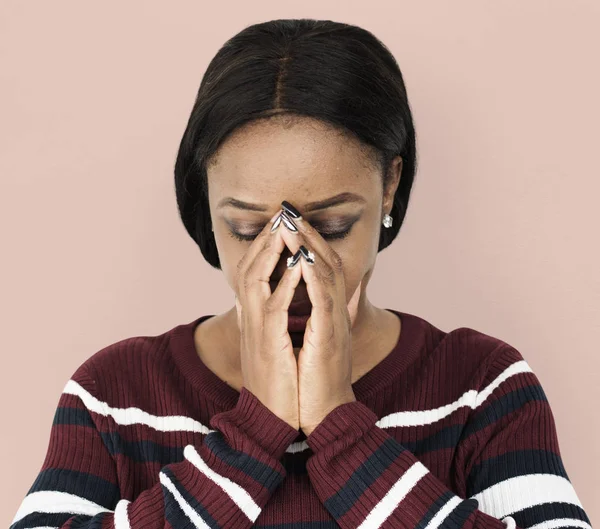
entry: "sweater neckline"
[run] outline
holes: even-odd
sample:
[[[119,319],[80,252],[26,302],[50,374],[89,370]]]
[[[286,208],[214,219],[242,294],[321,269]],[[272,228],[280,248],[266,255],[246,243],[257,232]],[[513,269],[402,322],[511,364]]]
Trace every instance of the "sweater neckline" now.
[[[170,347],[171,353],[181,373],[199,393],[204,395],[226,409],[232,408],[237,402],[241,392],[230,386],[208,367],[201,359],[196,350],[194,336],[196,327],[204,321],[214,316],[214,314],[206,314],[195,319],[188,323],[182,324],[171,330]],[[364,401],[369,396],[386,386],[400,375],[415,359],[419,354],[425,342],[423,329],[428,324],[425,320],[415,315],[386,308],[400,318],[401,326],[399,339],[389,354],[352,384],[352,388],[357,400]]]

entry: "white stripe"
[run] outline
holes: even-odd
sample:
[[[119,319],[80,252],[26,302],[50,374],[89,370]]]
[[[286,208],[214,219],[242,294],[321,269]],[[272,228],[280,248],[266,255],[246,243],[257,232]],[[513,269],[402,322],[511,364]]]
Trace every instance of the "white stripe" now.
[[[516,362],[515,362],[509,366],[499,375],[484,389],[477,395],[475,407],[480,406],[501,383],[510,377],[520,373],[534,372],[525,360],[521,360]]]
[[[438,529],[440,526],[448,516],[463,500],[459,497],[457,495],[453,495],[450,500],[445,503],[443,507],[439,509],[426,526],[425,529]]]
[[[228,478],[217,473],[207,465],[198,453],[193,445],[187,445],[184,449],[184,457],[189,461],[200,471],[204,474],[228,494],[231,499],[237,506],[247,517],[250,521],[255,522],[261,511],[261,507],[257,504],[249,493],[241,486]]]
[[[586,529],[592,529],[591,525],[582,520],[567,518],[562,518],[560,519],[555,519],[542,522],[529,527],[528,529],[551,529],[567,527],[580,527]]]
[[[199,432],[205,434],[211,431],[208,427],[190,417],[171,415],[173,416],[160,416],[152,415],[136,407],[122,408],[115,408],[111,407],[106,403],[97,399],[75,381],[69,380],[64,388],[63,393],[75,395],[80,398],[88,410],[95,412],[104,416],[111,416],[117,424],[122,425],[143,424],[160,431],[186,431]]]
[[[63,392],[78,396],[89,410],[104,416],[111,416],[117,424],[122,425],[144,424],[160,431],[188,431],[206,434],[216,431],[200,422],[185,416],[158,416],[150,414],[136,407],[122,408],[111,407],[105,402],[99,400],[73,380],[69,380]],[[396,412],[383,417],[375,424],[381,428],[430,425],[443,419],[462,407],[467,406],[473,409],[481,405],[500,384],[510,377],[520,373],[533,372],[525,360],[519,360],[506,368],[496,379],[480,392],[473,389],[467,391],[459,398],[453,402],[433,409],[425,410],[412,410]],[[306,441],[291,443],[286,450],[287,453],[297,453],[309,449]]]
[[[115,529],[131,529],[128,512],[128,506],[130,502],[125,499],[120,499],[115,508],[114,515],[114,521]]]
[[[413,426],[422,426],[432,424],[445,418],[455,411],[462,407],[467,406],[474,408],[477,397],[477,390],[468,390],[457,400],[452,403],[433,409],[414,411],[404,411],[392,413],[380,419],[376,424],[381,428]]]
[[[376,529],[380,527],[422,477],[426,475],[429,471],[421,462],[415,462],[396,482],[356,529]]]
[[[496,518],[500,519],[531,507],[554,502],[561,502],[573,504],[582,508],[582,505],[570,481],[561,476],[546,474],[528,474],[507,479],[491,486],[473,496],[479,503],[479,509]]]
[[[467,406],[474,409],[482,404],[501,383],[510,377],[520,373],[534,372],[525,360],[519,360],[510,365],[487,386],[482,391],[478,392],[474,389],[466,391],[460,398],[453,402],[434,409],[414,411],[413,410],[407,411],[396,412],[383,417],[376,423],[381,428],[412,426],[423,426],[432,424],[445,418],[455,411],[462,407]]]
[[[48,513],[67,513],[93,516],[101,512],[113,512],[89,500],[69,493],[54,491],[38,491],[27,495],[22,502],[15,516],[12,521],[11,525],[20,520],[26,516],[35,512]]]
[[[210,527],[202,518],[187,502],[181,495],[169,478],[163,471],[159,471],[159,477],[160,481],[172,494],[180,507],[197,529],[210,529]]]

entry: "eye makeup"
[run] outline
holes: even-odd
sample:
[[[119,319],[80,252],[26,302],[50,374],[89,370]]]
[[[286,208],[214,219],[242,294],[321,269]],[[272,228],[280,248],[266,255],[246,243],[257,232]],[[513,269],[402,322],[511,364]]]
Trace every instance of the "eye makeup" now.
[[[318,231],[325,240],[340,240],[345,238],[350,234],[353,224],[361,217],[356,217],[346,222],[324,223],[312,223],[313,227]],[[242,241],[252,241],[258,234],[261,230],[256,231],[253,233],[242,233],[238,231],[233,223],[228,223],[230,227],[228,234],[234,239]]]
[[[343,231],[330,233],[326,233],[320,232],[322,236],[325,240],[337,240],[345,238],[348,236],[351,230],[351,227]],[[243,234],[235,232],[236,231],[228,230],[229,235],[235,239],[243,241],[251,241],[259,234]]]

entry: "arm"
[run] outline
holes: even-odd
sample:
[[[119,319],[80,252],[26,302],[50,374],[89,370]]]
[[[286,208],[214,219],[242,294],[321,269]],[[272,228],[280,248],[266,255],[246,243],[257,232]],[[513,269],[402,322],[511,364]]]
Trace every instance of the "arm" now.
[[[165,465],[160,471],[156,484],[140,494],[132,501],[121,497],[115,463],[103,440],[103,431],[97,424],[112,413],[126,411],[111,408],[93,395],[94,381],[83,364],[67,384],[60,398],[52,426],[48,450],[41,470],[13,519],[11,529],[36,527],[146,529],[191,526],[199,527],[250,528],[273,493],[285,476],[285,471],[279,459],[299,432],[277,417],[252,394],[243,388],[235,408],[212,417],[210,424],[216,430],[207,434],[201,446],[186,445],[183,461]]]
[[[591,529],[590,522],[568,478],[561,461],[553,415],[538,379],[517,351],[511,348],[493,362],[498,374],[485,389],[466,393],[461,400],[474,409],[461,437],[458,452],[468,468],[461,468],[465,499],[454,493],[422,464],[417,457],[377,425],[378,417],[367,406],[358,401],[344,404],[333,410],[306,439],[314,453],[308,460],[307,468],[312,485],[324,505],[343,529],[362,527],[389,527],[407,529],[428,528],[495,529],[576,527]]]

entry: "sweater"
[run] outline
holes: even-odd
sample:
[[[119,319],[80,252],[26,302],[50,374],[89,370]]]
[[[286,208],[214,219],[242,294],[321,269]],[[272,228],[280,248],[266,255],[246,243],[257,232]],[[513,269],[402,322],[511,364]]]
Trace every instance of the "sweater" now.
[[[383,528],[422,529],[591,528],[590,522],[562,463],[553,413],[538,378],[520,352],[506,342],[465,326],[446,333],[419,316],[387,308],[401,319],[401,332],[397,344],[385,358],[352,384],[357,401],[345,403],[330,412],[308,437],[278,417],[244,386],[239,392],[206,367],[195,349],[194,330],[211,315],[205,315],[155,336],[129,337],[93,353],[71,376],[58,400],[44,463],[15,515],[10,529],[41,527],[105,529],[211,528],[326,529]]]

